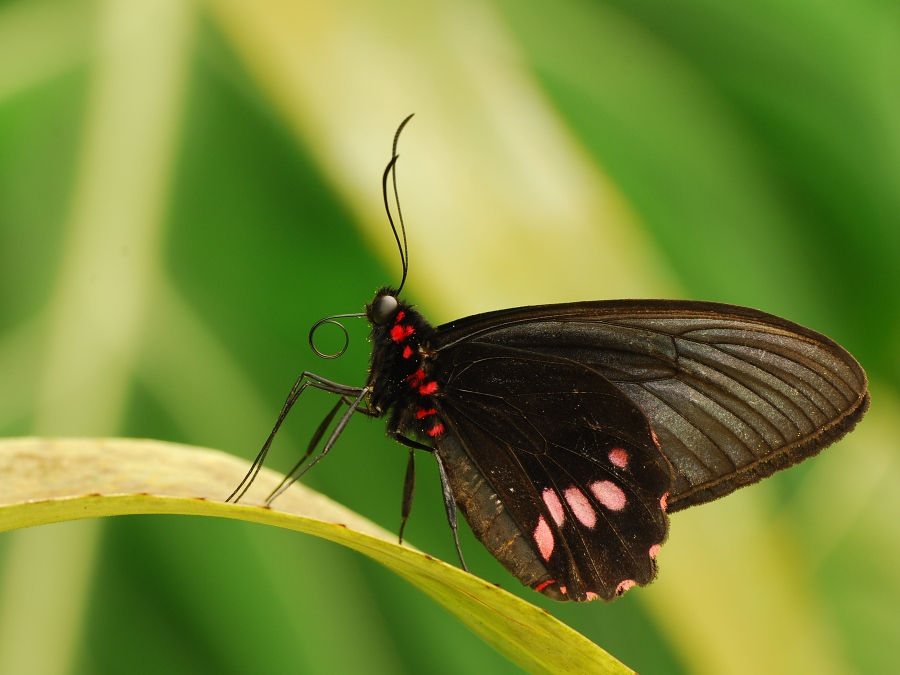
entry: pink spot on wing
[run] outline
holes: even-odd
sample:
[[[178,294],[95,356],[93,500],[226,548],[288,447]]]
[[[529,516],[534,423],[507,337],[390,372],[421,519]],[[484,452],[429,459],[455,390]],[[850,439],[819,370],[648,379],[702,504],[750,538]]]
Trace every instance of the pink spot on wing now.
[[[533,536],[542,557],[548,562],[555,546],[554,538],[549,526],[542,515],[534,531]]]
[[[621,595],[628,591],[628,590],[636,585],[636,581],[628,579],[623,581],[617,586],[616,593],[617,595]]]
[[[628,453],[623,449],[619,448],[615,448],[609,452],[609,458],[611,463],[619,468],[625,469],[628,462]]]
[[[661,498],[660,501],[660,505],[663,512],[667,512],[667,508],[668,506],[667,502],[669,494],[667,491]]]
[[[586,595],[588,601],[593,601],[599,599],[599,595],[595,593],[591,592],[587,592]]]
[[[596,513],[585,495],[577,487],[572,487],[565,490],[564,495],[567,502],[578,520],[588,528],[593,528],[596,523]]]
[[[438,385],[436,381],[433,381],[423,385],[419,389],[419,395],[426,396],[434,393],[438,390]]]
[[[567,590],[565,586],[560,586],[560,591],[562,594],[566,594],[567,592]]]
[[[557,494],[552,490],[548,488],[543,491],[542,496],[544,502],[557,525],[562,525],[565,517],[563,506]]]
[[[651,433],[653,441],[656,446],[661,449],[661,446],[659,440],[655,431],[651,430]]]
[[[591,491],[600,503],[607,508],[613,511],[617,511],[621,510],[625,507],[627,500],[625,494],[620,487],[611,481],[597,481],[590,486]]]
[[[661,545],[659,544],[654,544],[649,550],[649,555],[651,559],[655,559],[661,549]]]

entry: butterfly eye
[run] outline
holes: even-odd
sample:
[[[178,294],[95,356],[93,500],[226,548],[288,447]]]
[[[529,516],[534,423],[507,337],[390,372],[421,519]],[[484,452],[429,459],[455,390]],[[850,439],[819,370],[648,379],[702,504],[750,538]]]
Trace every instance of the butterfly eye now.
[[[382,325],[386,323],[394,313],[398,306],[398,302],[396,298],[390,295],[384,295],[376,300],[373,304],[372,309],[372,318],[375,324]]]

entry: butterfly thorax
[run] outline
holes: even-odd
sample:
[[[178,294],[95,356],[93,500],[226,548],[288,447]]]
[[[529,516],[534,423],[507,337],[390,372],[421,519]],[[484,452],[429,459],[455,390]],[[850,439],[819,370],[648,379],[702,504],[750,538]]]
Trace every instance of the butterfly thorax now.
[[[378,306],[379,300],[386,296],[396,298],[396,290],[386,287],[377,292],[372,303],[367,306],[367,317],[372,325],[371,340],[373,344],[368,383],[372,390],[369,401],[372,410],[379,416],[389,414],[388,432],[406,434],[412,431],[423,440],[434,439],[443,434],[445,429],[439,414],[435,396],[440,386],[431,376],[433,355],[429,347],[435,330],[423,316],[409,303],[398,299],[396,309],[386,316],[376,317],[374,308]],[[375,318],[382,318],[382,323],[376,322]]]

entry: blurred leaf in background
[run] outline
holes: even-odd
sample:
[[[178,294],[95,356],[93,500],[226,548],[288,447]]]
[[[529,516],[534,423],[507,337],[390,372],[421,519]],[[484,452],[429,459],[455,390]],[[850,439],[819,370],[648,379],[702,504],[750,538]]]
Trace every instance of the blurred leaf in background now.
[[[522,304],[616,297],[685,297],[747,304],[805,324],[840,341],[861,360],[873,383],[873,407],[859,430],[819,458],[707,507],[674,516],[658,582],[608,606],[554,605],[512,580],[467,532],[463,544],[475,572],[540,604],[641,673],[890,673],[900,654],[900,527],[893,516],[900,506],[900,310],[900,8],[888,2],[647,1],[290,2],[286,0],[7,0],[0,4],[0,428],[3,435],[123,435],[182,441],[254,456],[295,377],[306,368],[350,385],[363,382],[368,354],[364,324],[351,325],[351,350],[337,362],[316,361],[305,344],[309,325],[327,314],[357,311],[378,285],[397,281],[399,265],[382,212],[379,182],[394,128],[407,113],[418,113],[400,145],[399,181],[410,238],[410,295],[436,323],[484,310]],[[414,589],[358,555],[310,537],[244,524],[169,517],[139,517],[47,527],[0,536],[0,673],[234,672],[376,673],[510,673],[518,671]],[[384,438],[380,421],[355,420],[333,453],[307,477],[312,486],[391,530],[397,528],[405,452]],[[409,541],[438,557],[454,560],[434,468],[423,463]],[[269,462],[284,471],[330,404],[312,395],[290,421]]]

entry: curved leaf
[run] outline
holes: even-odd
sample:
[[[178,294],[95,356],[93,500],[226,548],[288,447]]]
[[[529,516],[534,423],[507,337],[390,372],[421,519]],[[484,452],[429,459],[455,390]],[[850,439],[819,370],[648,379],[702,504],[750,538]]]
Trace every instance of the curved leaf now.
[[[291,529],[327,539],[361,552],[400,575],[442,605],[507,657],[531,673],[582,673],[622,674],[633,672],[590,641],[543,611],[483,580],[405,545],[397,545],[394,535],[322,495],[296,483],[276,501],[276,509],[261,505],[281,476],[264,468],[241,504],[227,504],[222,501],[247,471],[248,463],[224,452],[156,441],[121,439],[54,439],[28,438],[0,441],[0,531],[70,520],[128,514],[171,514],[215,516],[261,523]]]

